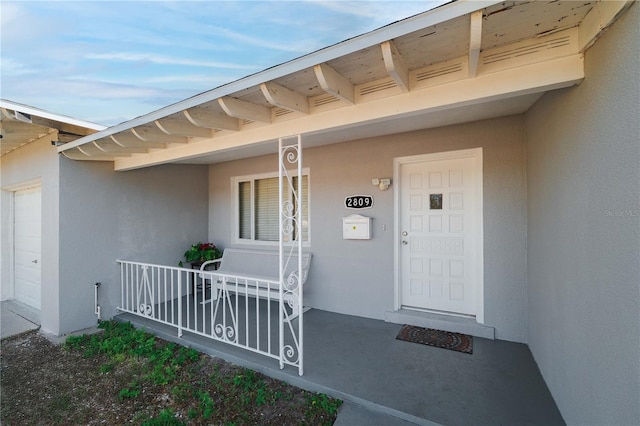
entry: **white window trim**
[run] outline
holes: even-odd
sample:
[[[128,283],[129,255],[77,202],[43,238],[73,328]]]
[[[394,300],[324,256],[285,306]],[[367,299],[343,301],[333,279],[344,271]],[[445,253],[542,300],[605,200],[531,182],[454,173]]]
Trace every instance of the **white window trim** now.
[[[245,181],[250,181],[269,178],[278,177],[279,175],[277,171],[272,172],[231,177],[231,198],[230,202],[231,208],[231,240],[234,245],[246,245],[270,247],[278,247],[279,241],[261,241],[253,239],[243,239],[239,238],[239,212],[238,191],[239,183]],[[303,194],[307,197],[309,218],[307,218],[308,228],[307,232],[308,236],[307,240],[302,242],[304,247],[311,247],[311,176],[309,168],[303,168],[302,174],[307,176],[308,182],[307,194]],[[252,234],[255,233],[254,224],[255,224],[254,209],[252,209],[252,215],[251,219],[252,225]],[[253,185],[252,186],[252,200],[254,200]],[[291,245],[293,242],[285,243],[285,245]],[[289,172],[295,173],[293,170]]]

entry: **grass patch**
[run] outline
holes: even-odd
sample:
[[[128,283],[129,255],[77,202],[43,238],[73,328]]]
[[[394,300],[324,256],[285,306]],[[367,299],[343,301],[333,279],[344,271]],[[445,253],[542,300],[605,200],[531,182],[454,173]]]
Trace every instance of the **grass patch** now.
[[[130,324],[106,321],[99,324],[104,333],[69,337],[64,346],[65,351],[96,362],[96,374],[105,377],[110,377],[117,382],[116,391],[108,403],[114,405],[120,413],[129,413],[125,418],[118,418],[120,423],[129,422],[144,425],[220,424],[238,425],[249,424],[295,424],[332,425],[342,402],[322,394],[310,393],[244,368],[237,367],[202,354],[193,349],[164,341],[142,330],[136,329]],[[73,411],[73,404],[68,404],[68,409]],[[75,418],[62,415],[62,419]]]

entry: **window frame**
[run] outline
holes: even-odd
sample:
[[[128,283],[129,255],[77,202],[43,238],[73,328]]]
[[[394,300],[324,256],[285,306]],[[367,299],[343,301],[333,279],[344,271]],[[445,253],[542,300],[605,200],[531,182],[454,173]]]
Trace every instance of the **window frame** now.
[[[242,245],[250,245],[272,247],[277,247],[280,241],[271,241],[255,240],[256,231],[255,226],[255,181],[262,179],[278,178],[280,173],[276,172],[271,172],[237,176],[231,177],[231,234],[231,240],[233,244]],[[240,238],[240,214],[239,191],[239,184],[242,182],[251,182],[251,238]],[[302,175],[307,177],[307,191],[305,195],[307,198],[308,211],[307,224],[307,239],[302,241],[303,247],[311,247],[311,241],[311,176],[309,168],[303,168]],[[283,243],[286,245],[293,245],[292,241]]]

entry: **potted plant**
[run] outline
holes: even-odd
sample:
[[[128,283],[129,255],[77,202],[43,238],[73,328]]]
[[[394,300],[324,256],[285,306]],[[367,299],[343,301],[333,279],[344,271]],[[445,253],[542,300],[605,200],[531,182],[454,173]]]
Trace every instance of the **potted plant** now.
[[[202,264],[203,262],[220,258],[222,256],[222,252],[212,243],[205,243],[199,242],[194,244],[184,253],[184,257],[185,261],[192,264],[192,266],[197,266]],[[179,266],[183,267],[183,262],[179,261]]]

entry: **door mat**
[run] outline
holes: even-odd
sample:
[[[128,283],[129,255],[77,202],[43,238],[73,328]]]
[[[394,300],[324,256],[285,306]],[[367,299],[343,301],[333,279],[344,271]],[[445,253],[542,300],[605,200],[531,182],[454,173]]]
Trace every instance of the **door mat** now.
[[[408,325],[404,325],[399,332],[395,339],[411,342],[423,344],[465,353],[473,354],[473,337],[468,335]]]

